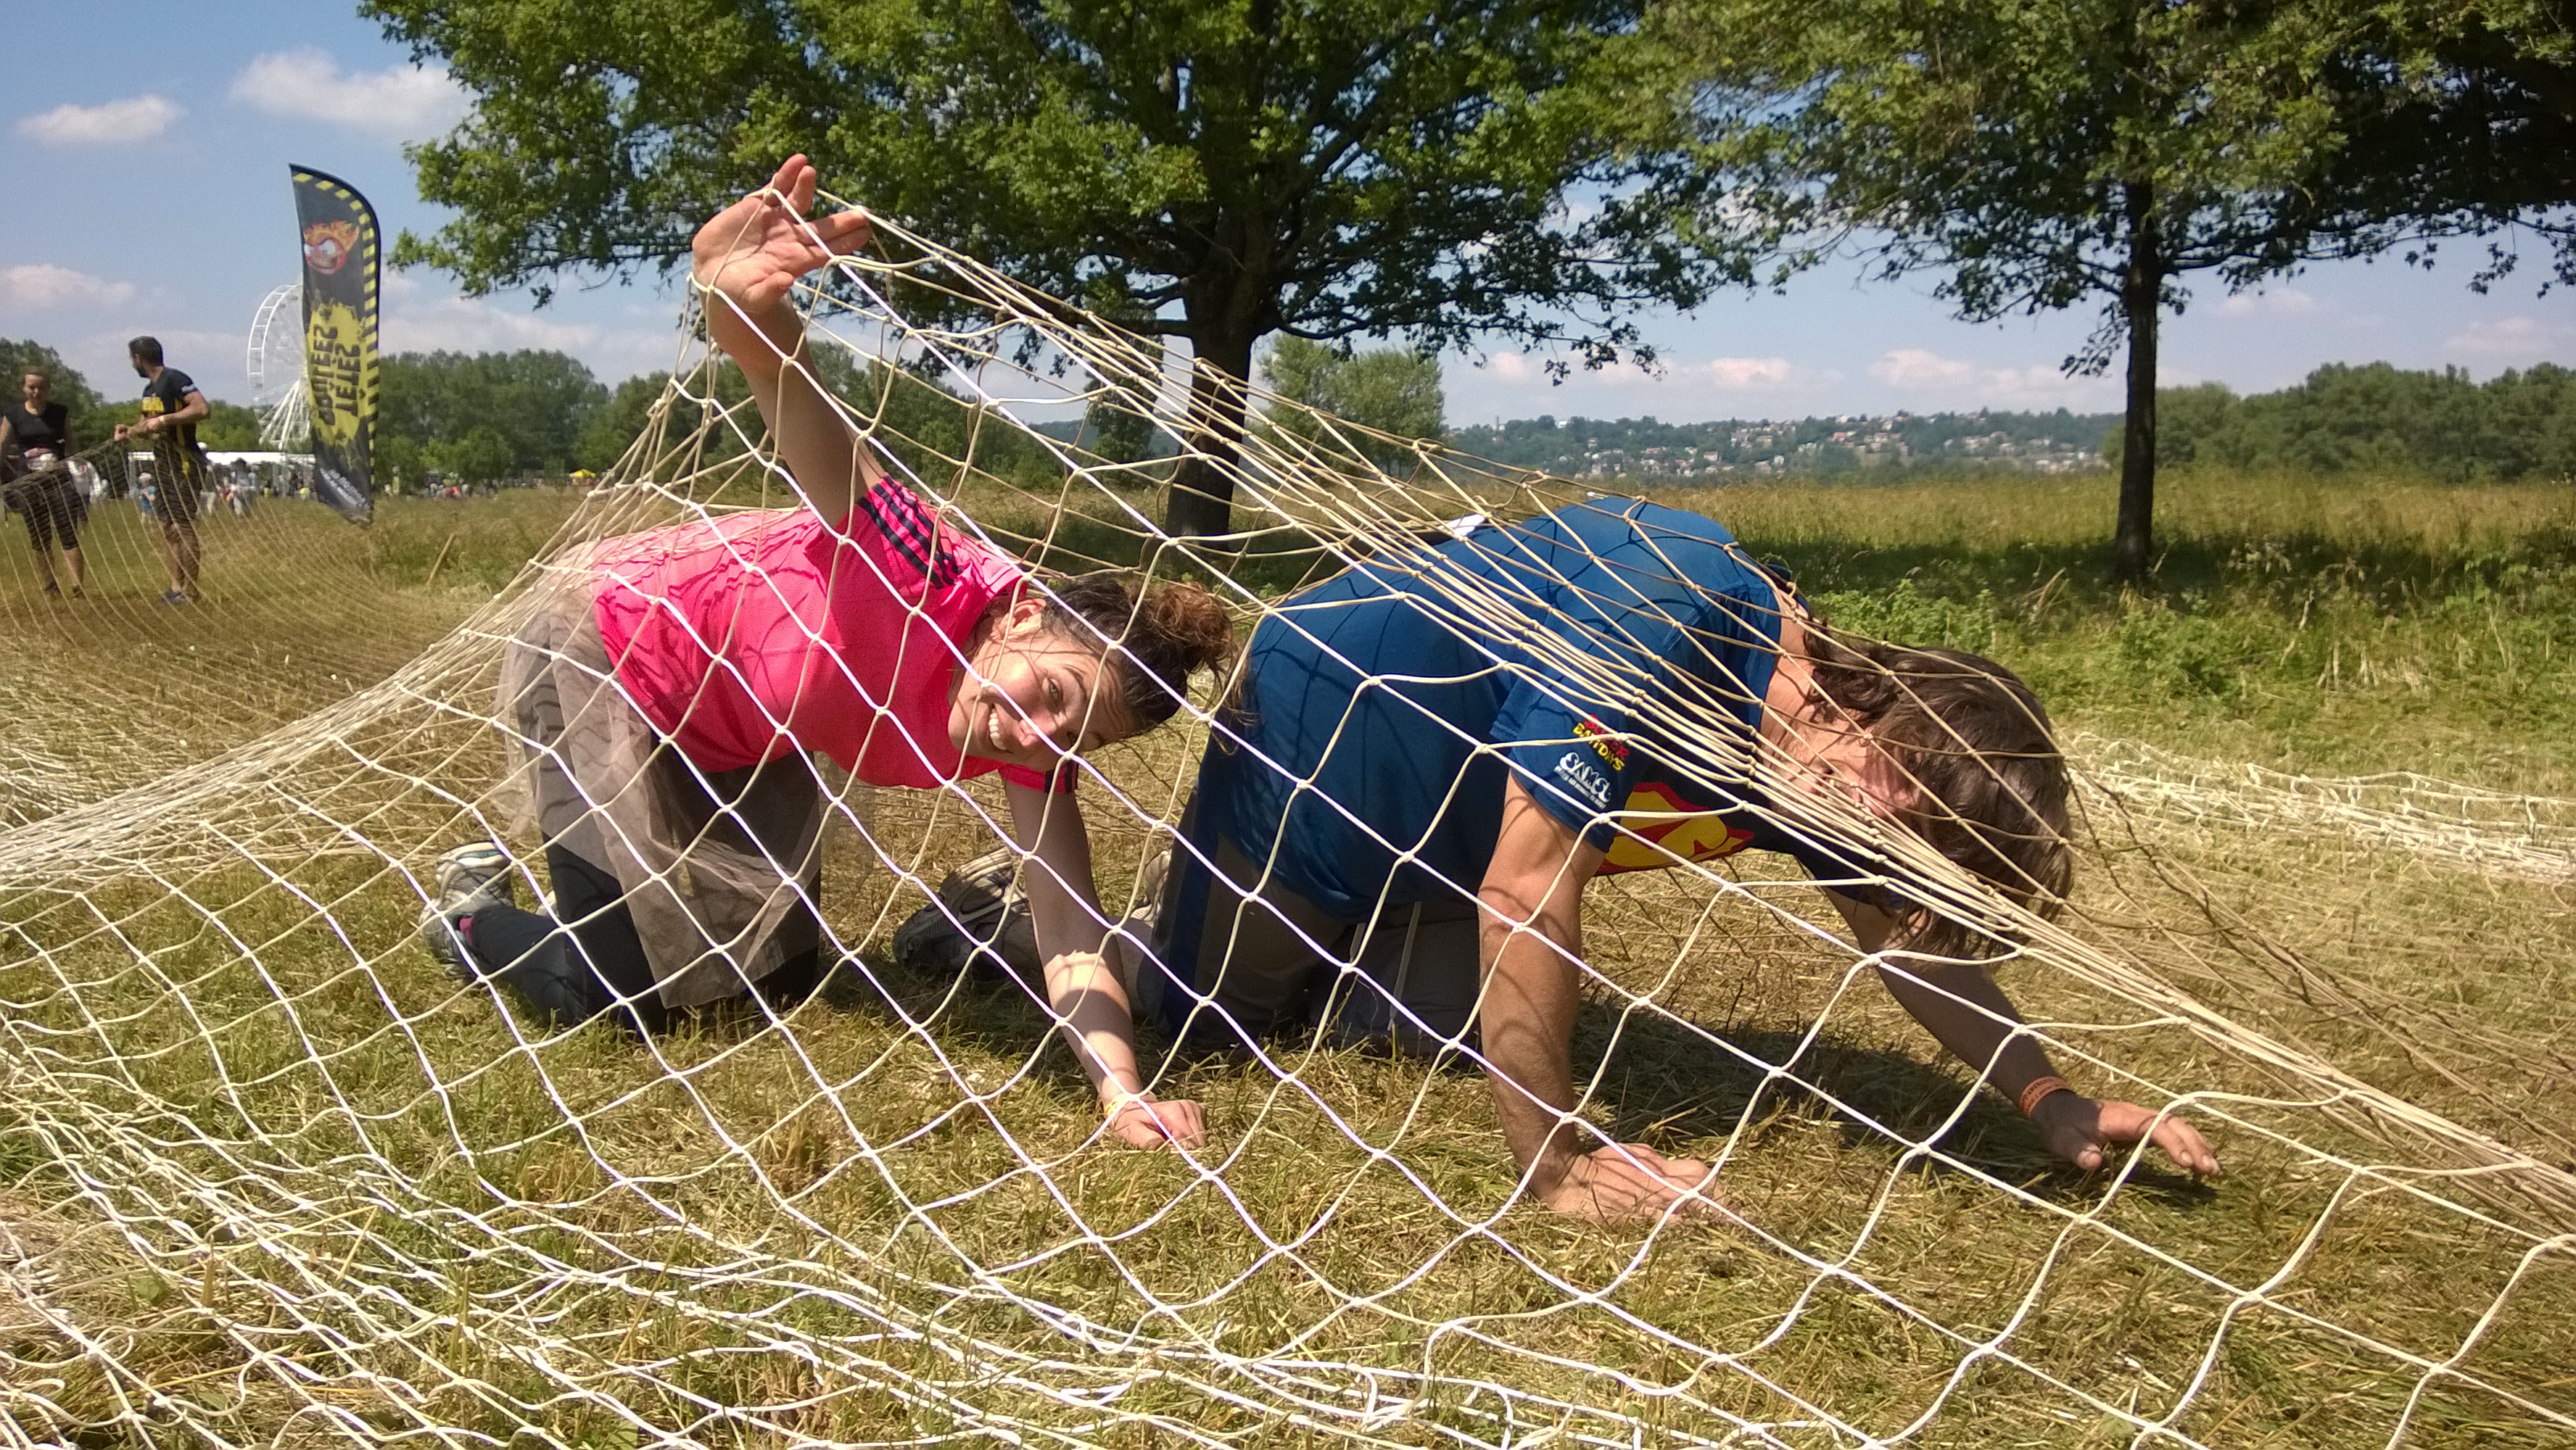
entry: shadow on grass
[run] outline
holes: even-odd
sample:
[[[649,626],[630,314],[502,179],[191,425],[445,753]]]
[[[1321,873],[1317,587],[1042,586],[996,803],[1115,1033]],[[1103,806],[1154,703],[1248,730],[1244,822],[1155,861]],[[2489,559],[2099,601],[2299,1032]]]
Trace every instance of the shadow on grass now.
[[[1895,1157],[1906,1143],[1927,1141],[1952,1157],[2051,1201],[2080,1206],[2099,1200],[2104,1176],[2084,1173],[2050,1153],[2025,1118],[1942,1063],[1824,1033],[1754,1029],[1708,1030],[1724,1047],[1702,1038],[1699,1028],[1656,1014],[1621,1015],[1607,1004],[1586,1003],[1577,1021],[1573,1067],[1580,1082],[1610,1053],[1598,1100],[1609,1112],[1608,1128],[1622,1140],[1661,1144],[1727,1138],[1740,1128],[1757,1137],[1781,1117],[1833,1122],[1844,1150]],[[828,975],[817,996],[831,1011],[891,1020],[898,1010],[951,1045],[1023,1059],[1040,1048],[1052,1025],[1025,990],[1007,981],[930,976],[895,966],[883,953],[872,952]],[[1185,1075],[1263,1072],[1241,1046],[1165,1044],[1151,1025],[1141,1025],[1137,1047],[1150,1076],[1158,1064]],[[2216,1194],[2198,1181],[2144,1159],[2126,1178],[2126,1189],[2180,1208],[2210,1204]],[[1036,1074],[1073,1093],[1085,1085],[1069,1052],[1046,1052]],[[1482,1068],[1460,1053],[1413,1060],[1423,1073],[1475,1079]],[[1842,1108],[1796,1083],[1768,1076],[1745,1060],[1793,1067],[1849,1105]],[[1925,1157],[1908,1170],[1936,1178],[1960,1175],[1963,1169]],[[1383,1061],[1391,1054],[1382,1044],[1341,1050]],[[1942,1125],[1961,1095],[1976,1096],[1954,1124]]]
[[[1944,1063],[1819,1032],[1810,1042],[1806,1030],[1706,1029],[1723,1047],[1705,1040],[1694,1026],[1654,1013],[1621,1014],[1607,1005],[1589,1002],[1578,1019],[1573,1066],[1580,1082],[1609,1051],[1601,1098],[1613,1113],[1609,1127],[1623,1140],[1655,1143],[1726,1138],[1741,1126],[1757,1137],[1779,1118],[1832,1121],[1845,1148],[1897,1154],[1905,1143],[1922,1142],[2044,1198],[2075,1205],[2099,1199],[2102,1175],[2085,1173],[2049,1152],[2030,1123],[1995,1095],[1971,1088],[1968,1079]],[[2197,1206],[2213,1200],[2213,1191],[2189,1177],[2142,1160],[2126,1184],[2174,1206]],[[1754,1062],[1794,1070],[1849,1106],[1840,1106],[1799,1083],[1767,1075]],[[1959,1167],[1924,1157],[1913,1170],[1934,1178],[1959,1174]],[[1943,1125],[1962,1095],[1975,1095],[1956,1121]]]

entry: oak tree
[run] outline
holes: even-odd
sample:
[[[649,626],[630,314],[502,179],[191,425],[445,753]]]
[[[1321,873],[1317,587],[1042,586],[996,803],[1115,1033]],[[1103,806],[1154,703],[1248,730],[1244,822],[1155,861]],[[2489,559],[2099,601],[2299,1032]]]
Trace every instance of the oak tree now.
[[[1563,345],[1581,362],[1650,357],[1626,313],[1632,303],[1696,303],[1726,270],[1673,244],[1634,196],[1664,158],[1611,145],[1595,120],[1604,42],[1637,22],[1644,0],[961,0],[934,6],[896,0],[368,0],[364,8],[420,58],[438,60],[474,99],[458,130],[413,151],[423,195],[458,212],[434,237],[404,239],[397,260],[438,264],[477,290],[671,266],[698,222],[802,149],[831,186],[1031,285],[1189,345],[1204,454],[1226,458],[1242,437],[1241,379],[1269,334],[1325,339],[1400,333],[1435,351],[1490,336]],[[1228,528],[1232,483],[1214,469],[1186,463],[1174,478],[1166,520],[1176,533]]]

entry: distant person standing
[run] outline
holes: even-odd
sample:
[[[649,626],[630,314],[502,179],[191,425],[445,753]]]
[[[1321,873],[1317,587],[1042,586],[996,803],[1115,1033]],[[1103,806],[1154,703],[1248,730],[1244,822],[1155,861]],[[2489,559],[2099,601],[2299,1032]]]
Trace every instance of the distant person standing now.
[[[5,486],[7,506],[23,513],[45,596],[59,597],[62,591],[54,572],[53,551],[58,545],[72,598],[83,597],[84,571],[77,533],[87,508],[69,468],[73,448],[65,404],[51,399],[49,375],[31,368],[22,374],[20,402],[0,411],[0,458],[16,452],[19,460]]]
[[[117,427],[119,440],[138,434],[150,438],[155,456],[158,491],[153,503],[162,528],[163,549],[172,586],[162,597],[163,604],[182,605],[197,599],[200,549],[196,520],[207,467],[196,438],[196,424],[208,416],[210,404],[186,374],[164,365],[162,344],[152,336],[140,336],[129,342],[129,358],[137,374],[145,380],[139,423]]]

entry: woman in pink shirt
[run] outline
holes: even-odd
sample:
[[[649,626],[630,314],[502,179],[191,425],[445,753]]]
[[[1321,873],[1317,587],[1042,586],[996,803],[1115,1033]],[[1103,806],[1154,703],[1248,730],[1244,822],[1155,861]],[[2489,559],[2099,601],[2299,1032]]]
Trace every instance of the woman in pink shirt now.
[[[749,992],[770,1006],[793,1004],[818,979],[822,930],[814,912],[827,794],[810,757],[825,755],[865,785],[937,788],[996,771],[1003,777],[1054,1010],[1098,1092],[1113,1132],[1136,1147],[1204,1140],[1199,1106],[1146,1093],[1133,1048],[1128,999],[1093,883],[1090,847],[1073,792],[1076,754],[1167,721],[1197,670],[1219,668],[1233,653],[1231,622],[1212,595],[1183,583],[1138,589],[1115,573],[1042,581],[941,516],[877,466],[869,440],[815,382],[790,287],[869,236],[859,211],[808,219],[817,175],[801,155],[698,232],[692,264],[713,339],[744,372],[778,454],[810,507],[734,514],[605,542],[582,557],[504,652],[500,714],[517,732],[555,896],[550,915],[519,909],[508,857],[488,841],[443,856],[422,939],[464,979],[495,981],[551,1027],[612,1013],[636,1031],[664,1027],[672,1011]]]

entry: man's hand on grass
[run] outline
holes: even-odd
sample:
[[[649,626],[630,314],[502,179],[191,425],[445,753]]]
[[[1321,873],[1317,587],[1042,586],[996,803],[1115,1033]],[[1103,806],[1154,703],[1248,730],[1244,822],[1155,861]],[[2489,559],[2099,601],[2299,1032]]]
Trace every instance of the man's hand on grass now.
[[[2104,1168],[2112,1151],[2149,1140],[2178,1166],[2197,1177],[2216,1177],[2222,1172],[2218,1158],[2197,1130],[2187,1121],[2170,1113],[2159,1114],[2127,1101],[2090,1099],[2072,1091],[2059,1091],[2039,1101],[2032,1118],[2049,1150],[2088,1173]]]

